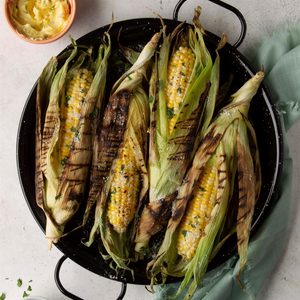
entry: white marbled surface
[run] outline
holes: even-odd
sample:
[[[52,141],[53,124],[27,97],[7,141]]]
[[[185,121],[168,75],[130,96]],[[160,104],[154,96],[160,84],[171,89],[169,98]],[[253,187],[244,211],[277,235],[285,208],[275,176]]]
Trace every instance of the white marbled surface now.
[[[31,279],[32,295],[38,295],[53,300],[67,299],[58,290],[54,282],[53,273],[56,262],[62,255],[55,247],[51,252],[47,252],[47,245],[42,232],[31,215],[23,196],[18,179],[16,163],[16,138],[19,121],[26,98],[44,66],[50,57],[57,54],[69,44],[68,35],[49,45],[32,45],[21,40],[12,33],[5,22],[3,8],[4,1],[1,0],[0,21],[0,152],[0,293],[5,292],[8,300],[22,299],[22,293]],[[300,121],[289,132],[289,143],[294,162],[294,199],[290,237],[286,250],[273,275],[267,281],[259,299],[263,300],[299,299],[300,291],[300,207],[298,203],[300,171],[299,143]],[[113,12],[116,21],[132,18],[145,17],[153,17],[153,10],[166,18],[172,18],[172,12],[177,0],[120,0],[78,0],[78,12],[70,33],[75,39],[92,30],[109,23]],[[290,22],[295,22],[299,18],[300,0],[254,0],[250,1],[228,0],[227,2],[237,7],[244,15],[248,24],[248,33],[240,51],[244,52],[280,25]],[[86,300],[107,299],[114,299],[119,292],[120,284],[95,275],[68,260],[62,268],[62,280],[68,289]],[[179,19],[190,21],[194,6],[201,4],[203,8],[203,24],[209,30],[218,34],[224,31],[228,33],[230,41],[234,41],[238,32],[238,22],[228,13],[205,0],[189,0],[183,7]],[[152,299],[152,295],[147,292],[143,286],[129,285],[125,299],[140,300]],[[16,283],[18,278],[23,278],[23,286],[19,289]]]

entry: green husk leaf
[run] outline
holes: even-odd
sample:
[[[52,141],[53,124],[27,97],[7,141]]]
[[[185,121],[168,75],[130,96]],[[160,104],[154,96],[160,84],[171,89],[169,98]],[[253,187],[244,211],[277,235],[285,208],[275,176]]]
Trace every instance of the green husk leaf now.
[[[210,82],[210,87],[208,95],[208,98],[205,104],[204,116],[203,117],[204,119],[203,124],[201,128],[201,133],[198,137],[203,137],[205,132],[207,129],[213,117],[213,116],[215,109],[217,98],[219,88],[220,76],[220,61],[219,50],[223,48],[227,41],[227,35],[223,34],[218,44],[218,46],[215,52],[216,52],[216,58],[213,65],[211,73]]]

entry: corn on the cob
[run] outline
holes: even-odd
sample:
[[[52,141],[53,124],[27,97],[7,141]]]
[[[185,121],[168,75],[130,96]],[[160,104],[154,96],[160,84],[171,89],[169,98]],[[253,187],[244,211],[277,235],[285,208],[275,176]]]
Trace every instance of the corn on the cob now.
[[[36,191],[37,203],[44,210],[46,217],[46,235],[49,246],[58,241],[63,234],[65,225],[76,212],[82,202],[88,176],[92,152],[91,147],[96,125],[97,114],[103,98],[106,82],[106,75],[108,60],[110,53],[110,36],[105,32],[103,43],[99,48],[97,59],[93,61],[90,48],[87,52],[79,50],[75,42],[73,50],[63,54],[66,59],[60,70],[45,68],[39,81],[37,97],[36,164],[36,178],[37,186]]]
[[[213,111],[215,102],[213,98],[206,104],[210,83],[210,78],[213,67],[212,59],[204,41],[201,26],[195,22],[193,27],[188,27],[183,30],[181,24],[168,36],[164,30],[164,39],[161,47],[157,64],[157,77],[158,83],[157,102],[152,108],[155,118],[154,128],[150,130],[150,143],[152,150],[156,153],[149,162],[150,185],[149,202],[144,208],[138,225],[135,250],[142,258],[148,251],[144,251],[148,246],[151,237],[164,228],[170,216],[171,207],[177,187],[180,185],[200,140],[201,130],[204,120],[202,116],[207,117],[207,126],[213,114],[204,114],[202,109],[210,107]],[[201,14],[198,8],[195,14],[196,19]]]
[[[121,233],[125,232],[130,222],[133,220],[137,206],[139,196],[140,180],[140,176],[133,150],[128,141],[125,141],[125,145],[122,147],[120,156],[117,160],[115,166],[111,185],[110,198],[108,205],[108,210],[107,215],[110,223],[117,232]]]
[[[148,176],[146,166],[146,143],[149,118],[149,101],[148,96],[143,87],[142,82],[144,78],[150,61],[155,52],[161,34],[157,32],[145,46],[132,67],[120,77],[114,85],[111,92],[109,103],[118,98],[122,95],[126,95],[128,115],[121,114],[121,118],[117,122],[117,126],[121,122],[123,129],[119,126],[110,128],[105,127],[105,133],[102,137],[102,141],[104,145],[110,145],[112,151],[113,161],[108,161],[111,166],[108,175],[102,183],[103,187],[97,198],[95,221],[90,234],[89,241],[85,244],[88,246],[92,244],[94,240],[96,232],[100,229],[101,239],[108,255],[104,258],[111,258],[116,265],[118,269],[124,269],[132,271],[127,265],[131,259],[131,243],[136,230],[137,213],[144,197],[148,189]],[[115,119],[108,114],[106,119]],[[105,148],[106,153],[110,154],[109,148]],[[121,136],[116,136],[120,131],[124,134]],[[102,157],[97,161],[103,164]],[[124,105],[123,98],[120,104]],[[100,178],[101,179],[104,173],[102,171]],[[122,112],[126,109],[122,106]]]
[[[171,57],[168,67],[166,93],[167,102],[167,106],[169,121],[169,133],[171,134],[175,125],[176,120],[175,116],[179,113],[181,105],[184,99],[184,97],[193,69],[195,61],[195,56],[191,48],[187,46],[180,46]]]
[[[85,68],[75,69],[66,85],[66,90],[65,101],[62,102],[61,115],[61,123],[60,150],[60,159],[62,164],[66,163],[72,144],[77,133],[77,128],[81,113],[82,105],[84,101],[88,91],[91,85],[93,78],[92,72]]]
[[[186,260],[190,260],[195,254],[200,238],[204,235],[204,231],[211,218],[211,213],[216,204],[217,186],[218,182],[217,177],[217,168],[215,167],[206,166],[200,177],[195,190],[193,198],[189,203],[184,216],[179,227],[177,246],[177,250],[179,255],[183,256]]]
[[[263,72],[258,72],[255,76],[245,83],[232,97],[231,103],[221,110],[214,122],[207,129],[201,144],[195,155],[192,166],[188,172],[185,179],[179,189],[177,198],[174,202],[172,213],[163,242],[155,259],[148,264],[147,268],[151,276],[151,283],[155,283],[156,275],[160,272],[164,281],[168,275],[177,276],[185,276],[175,296],[181,297],[188,284],[188,291],[184,298],[186,300],[191,298],[204,275],[213,251],[215,243],[225,218],[228,204],[233,192],[236,173],[238,172],[238,178],[239,204],[236,229],[238,241],[238,250],[240,257],[240,267],[242,271],[247,259],[247,248],[252,217],[260,184],[256,180],[260,180],[257,150],[251,155],[248,139],[248,132],[255,146],[257,142],[253,136],[253,130],[247,118],[250,102],[257,91],[264,76]],[[198,222],[200,215],[203,222]],[[197,199],[198,192],[201,196]],[[210,199],[206,193],[210,193]],[[254,177],[258,174],[258,178]]]

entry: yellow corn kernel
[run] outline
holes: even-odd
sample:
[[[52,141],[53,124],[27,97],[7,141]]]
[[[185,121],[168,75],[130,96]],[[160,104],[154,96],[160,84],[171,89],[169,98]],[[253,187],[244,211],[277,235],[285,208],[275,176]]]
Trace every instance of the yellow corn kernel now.
[[[216,167],[205,167],[205,168],[200,177],[193,197],[189,203],[185,214],[179,226],[179,231],[177,245],[177,252],[187,260],[190,260],[194,256],[200,239],[204,232],[205,228],[209,222],[212,211],[216,203],[217,189],[217,171]]]
[[[69,152],[70,149],[77,132],[77,127],[80,115],[82,105],[84,101],[93,79],[93,74],[88,70],[83,68],[75,71],[72,76],[68,81],[66,85],[66,91],[65,100],[62,104],[61,109],[61,126],[60,149],[60,153],[61,163],[65,164],[68,158]]]
[[[176,122],[175,116],[179,113],[181,103],[182,103],[186,90],[189,81],[192,73],[195,60],[195,56],[191,48],[184,46],[180,46],[178,50],[171,56],[170,61],[168,66],[167,83],[166,87],[167,105],[168,110],[171,117],[169,120],[169,132],[172,133],[174,127]]]
[[[133,150],[128,142],[126,141],[116,162],[111,186],[110,199],[108,205],[108,212],[107,214],[109,222],[118,233],[123,233],[131,221],[133,220],[138,201],[140,176],[136,164],[136,162]]]

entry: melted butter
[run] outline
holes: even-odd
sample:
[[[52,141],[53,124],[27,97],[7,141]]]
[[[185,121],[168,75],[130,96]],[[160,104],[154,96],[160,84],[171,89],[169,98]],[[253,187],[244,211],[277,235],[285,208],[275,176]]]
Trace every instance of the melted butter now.
[[[70,10],[69,5],[67,0],[15,0],[10,6],[10,12],[11,18],[18,31],[22,34],[32,39],[37,40],[41,40],[49,38],[59,33],[64,29],[67,24],[70,14]]]

